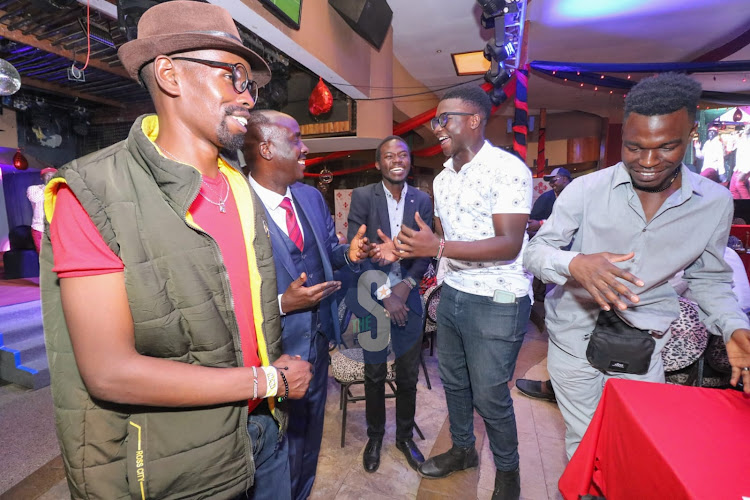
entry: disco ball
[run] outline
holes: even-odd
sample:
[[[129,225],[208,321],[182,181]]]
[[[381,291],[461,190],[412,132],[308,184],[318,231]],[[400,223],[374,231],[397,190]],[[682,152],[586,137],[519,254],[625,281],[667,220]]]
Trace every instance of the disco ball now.
[[[9,96],[17,92],[21,86],[21,78],[18,72],[14,66],[4,59],[0,59],[0,96]]]

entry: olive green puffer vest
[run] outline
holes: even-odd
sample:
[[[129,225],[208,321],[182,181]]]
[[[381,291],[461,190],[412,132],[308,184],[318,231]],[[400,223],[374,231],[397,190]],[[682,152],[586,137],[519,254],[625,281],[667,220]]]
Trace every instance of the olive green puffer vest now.
[[[154,116],[138,118],[125,141],[63,166],[58,172],[76,195],[107,244],[123,260],[127,294],[134,323],[136,350],[144,355],[213,367],[242,366],[242,353],[227,273],[216,241],[185,219],[187,210],[197,196],[202,179],[197,169],[163,158],[143,131],[156,125]],[[232,498],[246,491],[253,483],[252,447],[246,430],[247,404],[243,402],[195,409],[161,408],[123,405],[90,398],[78,371],[60,301],[59,279],[52,269],[54,262],[47,223],[41,261],[41,283],[44,325],[58,435],[72,497],[109,500],[120,499]],[[280,325],[276,294],[275,269],[262,206],[248,186],[241,196],[253,210],[254,240],[250,254],[251,276],[260,277],[252,299],[260,301],[262,314],[255,325],[263,324],[258,339],[260,357],[266,365],[281,355]],[[285,415],[275,407],[274,414],[284,429]]]

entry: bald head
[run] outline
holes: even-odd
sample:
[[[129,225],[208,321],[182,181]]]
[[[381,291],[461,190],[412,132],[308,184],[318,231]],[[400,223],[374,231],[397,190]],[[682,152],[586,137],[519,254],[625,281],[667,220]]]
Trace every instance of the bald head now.
[[[246,157],[257,154],[257,146],[262,142],[269,140],[272,134],[278,132],[278,123],[282,117],[291,118],[287,115],[274,110],[255,110],[250,113],[247,126],[247,133],[245,139],[245,151]]]
[[[250,113],[248,121],[243,152],[253,178],[266,188],[274,190],[281,190],[301,179],[304,171],[304,160],[308,151],[302,140],[299,124],[294,118],[286,114],[272,110],[258,110]]]

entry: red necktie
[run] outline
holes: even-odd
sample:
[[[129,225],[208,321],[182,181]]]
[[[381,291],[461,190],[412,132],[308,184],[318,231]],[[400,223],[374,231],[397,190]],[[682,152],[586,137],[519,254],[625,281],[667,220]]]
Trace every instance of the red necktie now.
[[[284,197],[279,206],[286,211],[286,222],[289,237],[302,253],[304,245],[302,234],[295,216],[291,201],[288,197]]]

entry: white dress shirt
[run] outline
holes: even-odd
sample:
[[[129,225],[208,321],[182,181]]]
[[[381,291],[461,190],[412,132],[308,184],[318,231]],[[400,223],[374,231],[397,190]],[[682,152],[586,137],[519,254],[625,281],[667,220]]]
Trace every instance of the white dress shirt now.
[[[405,205],[405,199],[407,191],[407,184],[404,182],[399,201],[395,199],[383,182],[387,204],[390,226],[390,235],[394,240],[401,230],[401,225],[403,221]],[[397,261],[392,264],[388,275],[389,287],[390,288],[402,281],[401,263]]]
[[[248,177],[251,185],[269,213],[272,219],[287,236],[289,237],[286,220],[286,210],[279,206],[286,196],[292,201],[292,205],[297,222],[304,241],[304,231],[300,219],[296,205],[293,200],[289,187],[288,186],[285,194],[281,195],[260,185],[252,176]]]
[[[250,175],[248,178],[251,185],[275,223],[287,236],[289,236],[286,221],[286,210],[279,206],[286,196],[292,201],[292,206],[299,229],[304,241],[304,232],[295,203],[294,203],[289,186],[283,196],[262,186]],[[278,299],[279,311],[282,316],[286,314],[283,310],[281,300],[283,294],[279,294]]]

